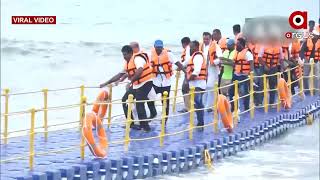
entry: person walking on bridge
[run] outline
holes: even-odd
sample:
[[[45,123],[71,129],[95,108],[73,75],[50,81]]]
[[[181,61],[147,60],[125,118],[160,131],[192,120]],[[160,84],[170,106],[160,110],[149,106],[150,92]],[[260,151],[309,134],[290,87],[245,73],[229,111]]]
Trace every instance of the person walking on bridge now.
[[[121,51],[125,60],[124,66],[124,70],[120,72],[113,77],[107,82],[100,85],[101,88],[106,85],[120,80],[127,76],[130,81],[131,81],[132,87],[131,91],[137,101],[143,101],[148,100],[148,95],[151,90],[153,86],[152,82],[154,77],[150,64],[148,56],[144,53],[138,53],[134,54],[132,49],[128,44],[122,47]],[[149,132],[151,129],[147,121],[144,120],[148,118],[147,117],[145,107],[145,102],[137,102],[136,105],[139,121],[140,119],[140,126],[144,131]]]
[[[173,65],[176,65],[178,68],[178,70],[182,70],[185,74],[186,72],[183,67],[183,66],[179,61],[172,53],[169,49],[164,48],[164,45],[162,40],[156,40],[154,43],[154,47],[151,52],[151,61],[150,61],[153,72],[155,74],[155,78],[153,80],[153,89],[154,87],[156,93],[160,93],[162,96],[165,91],[169,92],[168,93],[168,97],[170,96],[171,84],[171,78],[173,74]],[[166,102],[166,115],[169,115],[169,97]],[[167,117],[165,122],[167,122]]]
[[[193,54],[192,55],[188,62],[187,69],[187,77],[189,84],[190,87],[195,87],[195,92],[196,92],[194,96],[195,109],[197,116],[197,126],[203,126],[204,124],[204,109],[203,111],[204,106],[202,102],[203,91],[206,89],[207,69],[207,67],[205,59],[202,52],[200,51],[199,50],[199,42],[197,41],[192,41],[190,44],[190,54]]]

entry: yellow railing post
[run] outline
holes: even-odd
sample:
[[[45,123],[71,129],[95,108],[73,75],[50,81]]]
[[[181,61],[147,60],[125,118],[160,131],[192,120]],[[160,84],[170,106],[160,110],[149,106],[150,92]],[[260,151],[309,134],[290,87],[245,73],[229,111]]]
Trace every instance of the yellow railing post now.
[[[263,93],[264,91],[264,110],[266,114],[268,111],[268,97],[267,82],[267,77],[265,73],[263,76],[263,87],[264,85],[263,89],[264,87]]]
[[[85,116],[86,112],[86,108],[87,98],[84,96],[83,95],[81,99],[80,112],[81,116],[80,117],[80,133],[81,137],[80,148],[80,155],[82,160],[84,160],[85,150],[85,141],[82,129],[84,125]]]
[[[254,82],[254,73],[252,72],[250,72],[250,98],[251,106],[250,115],[252,120],[254,117],[255,110],[254,97],[254,84],[253,86]]]
[[[34,148],[34,137],[35,131],[34,133],[35,121],[35,112],[36,112],[35,108],[33,108],[30,110],[31,114],[31,123],[30,132],[29,137],[30,135],[29,146],[29,166],[30,170],[33,170],[34,156],[35,155]]]
[[[82,98],[84,95],[85,86],[83,85],[81,85],[80,88],[80,104],[82,103]],[[82,118],[81,105],[80,105],[80,109],[79,120],[79,131],[81,131],[82,125],[81,127]]]
[[[193,139],[193,135],[194,121],[194,115],[195,109],[194,107],[195,87],[191,87],[190,90],[190,116],[189,120],[190,118],[189,127],[189,139],[191,140]]]
[[[238,80],[235,80],[234,83],[234,117],[235,115],[234,120],[234,126],[236,127],[238,123],[238,105],[239,93],[238,86],[239,88]]]
[[[128,151],[128,145],[130,141],[130,125],[132,122],[131,115],[133,102],[133,98],[134,98],[132,94],[131,93],[128,97],[128,106],[127,119],[126,123],[125,138],[125,151]]]
[[[45,141],[47,141],[48,137],[48,118],[47,120],[48,116],[48,89],[44,88],[46,89],[41,90],[43,91],[44,99],[44,112],[43,110],[44,116],[44,131]]]
[[[173,105],[172,110],[174,113],[176,110],[176,99],[177,95],[178,85],[180,77],[180,71],[177,71],[176,76],[176,81],[174,93]]]
[[[218,105],[217,107],[218,99],[219,92],[218,89],[218,85],[219,84],[215,83],[214,92],[215,96],[214,94],[214,105],[213,109],[214,113],[214,132],[217,133],[218,133],[218,110],[217,112]]]
[[[168,93],[166,90],[163,94],[162,111],[162,117],[161,126],[160,141],[160,146],[163,146],[164,139],[165,133],[165,123],[167,115],[166,113],[167,103],[167,99]]]
[[[113,87],[111,84],[107,87],[109,87],[109,96],[110,104],[107,106],[109,106],[108,109],[109,109],[108,114],[108,127],[109,129],[111,124],[112,110],[112,102],[111,104],[112,100],[112,87]]]
[[[292,80],[291,79],[291,69],[289,69],[287,74],[288,76],[288,80],[287,84],[288,82],[288,87],[291,93]],[[298,68],[299,64],[298,66],[295,68]]]
[[[310,95],[313,96],[314,94],[314,62],[312,61],[310,65],[311,66],[310,73],[310,77],[309,75],[310,81],[310,88],[309,86],[310,90]]]
[[[302,76],[301,76],[299,81],[300,87],[299,91],[300,89],[300,95],[301,99],[304,99],[304,86],[303,81],[304,77],[304,73],[302,73]]]
[[[5,102],[5,108],[4,123],[4,144],[7,144],[8,138],[7,140],[8,136],[8,121],[9,105],[9,93],[10,91],[7,87],[5,90],[4,88]]]
[[[278,94],[277,98],[278,96],[277,107],[277,112],[280,112],[281,104],[281,100],[279,91],[277,91],[278,93],[276,94]],[[279,71],[277,74],[277,82],[279,82],[281,75]],[[288,90],[291,91],[291,89]]]

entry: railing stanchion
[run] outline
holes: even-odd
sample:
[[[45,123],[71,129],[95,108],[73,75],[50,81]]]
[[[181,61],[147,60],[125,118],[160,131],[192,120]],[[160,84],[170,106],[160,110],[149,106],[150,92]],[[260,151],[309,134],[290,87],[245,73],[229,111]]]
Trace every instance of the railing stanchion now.
[[[33,108],[30,110],[31,114],[31,123],[30,132],[29,137],[30,135],[29,146],[29,166],[30,170],[33,170],[34,158],[35,153],[34,150],[34,137],[35,131],[34,133],[35,123],[35,112],[36,112],[35,108]]]
[[[4,144],[7,144],[8,138],[7,140],[8,136],[8,121],[9,105],[9,93],[10,91],[7,87],[5,90],[4,88],[5,102],[5,108],[4,123]]]
[[[250,98],[251,106],[250,115],[251,119],[254,119],[255,108],[254,97],[254,84],[253,86],[254,82],[254,73],[252,72],[250,72]]]
[[[304,99],[304,86],[303,82],[304,78],[304,72],[303,72],[300,78],[299,82],[300,86],[299,91],[300,89],[300,95],[301,99]],[[298,67],[301,68],[302,71],[302,67]],[[302,72],[301,70],[300,72]]]
[[[214,132],[217,133],[218,133],[218,110],[217,112],[218,105],[217,107],[218,101],[218,97],[219,93],[218,89],[218,85],[219,84],[215,83],[214,92],[214,105],[213,109],[214,113]]]
[[[166,90],[163,94],[162,107],[162,113],[161,126],[160,141],[160,146],[163,146],[165,133],[165,127],[167,115],[166,113],[167,103],[167,99],[168,93]]]
[[[44,112],[43,110],[44,116],[44,131],[45,141],[47,141],[48,137],[48,118],[47,120],[48,116],[48,89],[44,88],[46,89],[41,90],[43,91],[44,99]]]
[[[310,88],[309,86],[310,90],[310,95],[313,96],[314,94],[314,63],[312,60],[310,66],[311,66],[310,73],[310,77],[309,75],[310,81]]]
[[[108,106],[109,111],[108,112],[108,128],[110,128],[112,115],[112,91],[113,87],[110,83],[109,88],[109,102],[110,102]]]
[[[288,80],[287,84],[288,82],[288,87],[291,93],[292,80],[291,79],[291,69],[289,69],[287,74],[288,76]],[[297,66],[296,68],[298,68]],[[298,66],[299,66],[299,65],[298,64]]]
[[[131,115],[132,111],[133,99],[134,98],[132,94],[131,93],[128,97],[128,106],[127,119],[126,123],[125,136],[125,142],[124,142],[125,151],[128,151],[128,145],[130,141],[130,126],[132,122]]]
[[[278,98],[277,105],[277,112],[280,112],[281,104],[281,100],[279,90],[277,92],[278,96],[276,97]],[[281,75],[279,71],[277,74],[277,81],[278,83],[281,77]],[[288,90],[291,91],[291,89]]]
[[[176,80],[174,94],[173,104],[172,111],[175,112],[176,110],[176,100],[178,88],[179,78],[180,80],[180,73],[182,72],[178,71],[177,70],[176,76]]]
[[[84,95],[85,86],[83,85],[81,85],[80,88],[80,105],[82,102],[82,98]],[[82,125],[81,127],[82,119],[81,104],[80,106],[79,121],[79,131],[81,131]]]
[[[239,92],[239,85],[238,80],[235,80],[234,83],[234,126],[236,127],[238,123],[239,113],[238,115],[239,111],[238,113],[238,108]]]
[[[195,109],[194,107],[195,87],[191,87],[190,90],[190,116],[189,121],[190,119],[189,128],[189,139],[192,140],[193,138],[194,121],[194,115]]]
[[[264,91],[263,89],[264,95],[264,110],[266,114],[268,111],[268,98],[267,83],[267,77],[265,73],[263,76],[263,85]]]
[[[80,112],[81,116],[80,117],[80,133],[81,137],[80,148],[80,155],[82,160],[84,160],[85,150],[85,142],[84,135],[82,130],[84,125],[86,110],[86,108],[87,98],[84,96],[83,95],[81,99]]]

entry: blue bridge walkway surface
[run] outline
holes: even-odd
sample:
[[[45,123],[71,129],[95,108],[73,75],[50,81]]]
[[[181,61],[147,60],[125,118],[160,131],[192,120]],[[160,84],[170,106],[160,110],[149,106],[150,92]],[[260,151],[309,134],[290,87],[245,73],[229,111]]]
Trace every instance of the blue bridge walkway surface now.
[[[29,162],[28,158],[29,150],[29,136],[9,139],[7,145],[1,144],[1,160],[13,158],[20,156],[28,156],[24,159],[1,164],[1,179],[37,179],[41,180],[50,179],[59,179],[63,178],[70,179],[138,179],[160,175],[173,173],[186,172],[196,167],[204,165],[204,151],[209,152],[211,159],[219,159],[236,153],[245,150],[250,149],[295,127],[301,126],[306,124],[308,118],[319,119],[320,100],[320,96],[306,96],[303,101],[299,97],[293,98],[293,107],[289,110],[282,109],[278,113],[275,108],[269,107],[269,112],[264,114],[264,109],[255,109],[254,119],[250,119],[250,112],[245,113],[240,116],[240,121],[233,133],[229,133],[220,128],[219,132],[215,133],[213,126],[207,126],[204,130],[194,129],[193,134],[193,140],[189,140],[189,131],[183,133],[165,137],[163,146],[161,148],[159,138],[140,141],[130,141],[127,153],[123,144],[111,144],[108,149],[107,157],[103,159],[95,159],[87,147],[85,149],[85,160],[80,160],[80,134],[78,129],[53,132],[49,132],[48,140],[46,143],[43,134],[36,134],[35,139],[35,155],[33,172],[29,170]],[[172,133],[187,129],[189,128],[189,114],[168,119],[166,133]],[[152,131],[147,133],[142,131],[131,130],[130,135],[132,139],[156,136],[160,135],[161,121],[151,121]],[[105,127],[108,136],[109,142],[120,141],[124,139],[124,125],[116,124],[109,128]],[[205,112],[205,124],[213,122],[213,113]],[[66,152],[60,152],[49,154],[40,154],[49,151],[56,151],[67,148],[71,149]],[[198,119],[195,116],[195,124]]]

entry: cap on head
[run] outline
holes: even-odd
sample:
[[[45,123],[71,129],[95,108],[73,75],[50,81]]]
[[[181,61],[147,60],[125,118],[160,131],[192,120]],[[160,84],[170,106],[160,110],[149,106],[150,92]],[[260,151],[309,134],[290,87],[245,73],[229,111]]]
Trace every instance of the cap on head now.
[[[234,39],[228,39],[227,44],[228,46],[235,45],[235,43]]]
[[[161,40],[156,40],[154,43],[154,47],[157,48],[163,48],[163,41]]]

